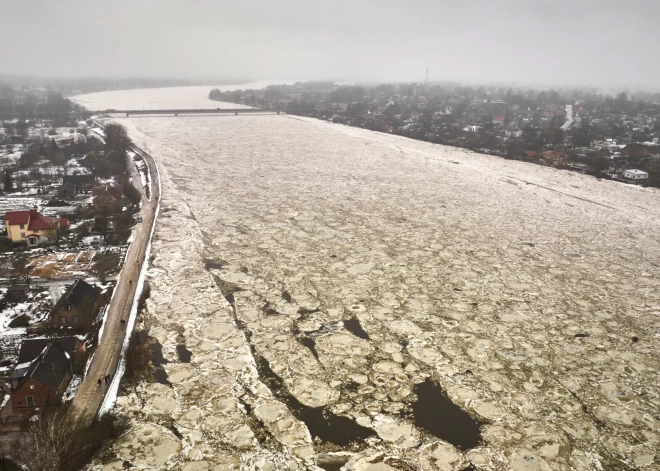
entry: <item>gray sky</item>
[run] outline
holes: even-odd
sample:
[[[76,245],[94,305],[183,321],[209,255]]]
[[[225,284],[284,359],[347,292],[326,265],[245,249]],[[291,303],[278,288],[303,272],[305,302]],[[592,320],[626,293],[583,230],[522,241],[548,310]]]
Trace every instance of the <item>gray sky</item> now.
[[[243,0],[237,1],[213,0],[84,0],[0,0],[0,36],[2,73],[48,76],[143,77],[204,79],[247,78],[268,80],[278,79],[423,80],[426,68],[430,68],[430,79],[527,84],[558,84],[658,88],[660,69],[658,57],[660,5],[659,0],[552,0],[371,0]]]

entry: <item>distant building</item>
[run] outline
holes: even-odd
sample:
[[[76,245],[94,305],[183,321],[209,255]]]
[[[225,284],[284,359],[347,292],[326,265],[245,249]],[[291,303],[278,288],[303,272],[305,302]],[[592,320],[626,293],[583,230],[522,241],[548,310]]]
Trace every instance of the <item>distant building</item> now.
[[[63,177],[63,183],[59,190],[59,195],[63,197],[74,197],[79,194],[88,194],[95,185],[95,177],[92,175],[69,175]]]
[[[55,228],[67,228],[70,222],[65,218],[52,218],[43,216],[36,210],[27,210],[25,211],[12,211],[5,213],[4,219],[7,232],[7,238],[14,242],[26,241],[28,246],[34,246],[46,243],[50,243],[54,242],[51,232]]]
[[[95,287],[87,283],[83,280],[79,279],[69,288],[54,306],[49,315],[51,327],[91,327],[97,311],[101,304],[102,300],[100,291]]]
[[[115,212],[122,210],[122,196],[123,198],[122,188],[118,186],[107,186],[93,188],[92,195],[93,193],[93,205],[95,210],[99,210],[105,207],[109,208]]]
[[[550,161],[557,163],[562,163],[564,162],[566,158],[566,154],[564,152],[558,151],[550,150],[543,153],[544,158]]]
[[[641,170],[635,169],[624,170],[623,176],[628,179],[635,180],[637,180],[648,179],[649,175],[647,172]]]
[[[19,301],[25,299],[29,293],[30,289],[29,284],[20,283],[18,284],[9,285],[6,296],[10,299],[14,301]]]

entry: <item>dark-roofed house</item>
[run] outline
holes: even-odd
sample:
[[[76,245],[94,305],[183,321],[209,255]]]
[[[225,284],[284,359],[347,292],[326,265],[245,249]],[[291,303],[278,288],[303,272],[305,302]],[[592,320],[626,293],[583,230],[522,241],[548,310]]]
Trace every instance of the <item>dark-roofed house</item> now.
[[[55,305],[51,311],[50,316],[50,323],[51,327],[91,327],[96,313],[103,300],[99,289],[87,283],[83,280],[79,279],[68,289]]]
[[[95,177],[92,175],[69,175],[63,177],[63,183],[59,190],[59,195],[63,197],[73,197],[79,194],[88,194],[95,185]]]
[[[62,338],[44,338],[24,339],[21,344],[18,360],[18,364],[23,364],[35,360],[46,347],[53,343],[57,344],[66,352],[67,352],[73,361],[76,355],[86,352],[86,344],[76,337],[64,337]]]
[[[43,408],[60,404],[61,398],[69,384],[73,374],[71,357],[56,343],[52,343],[41,352],[36,359],[31,362],[22,376],[11,380],[12,391],[11,398],[14,414],[21,415],[32,415],[36,408]]]

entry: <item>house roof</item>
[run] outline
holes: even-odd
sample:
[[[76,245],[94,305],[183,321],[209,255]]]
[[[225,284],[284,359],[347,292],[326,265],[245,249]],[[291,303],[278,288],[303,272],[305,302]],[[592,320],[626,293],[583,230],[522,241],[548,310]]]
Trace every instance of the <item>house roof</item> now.
[[[11,225],[26,224],[29,222],[30,215],[30,211],[29,210],[25,211],[12,211],[6,212],[4,218],[7,225]]]
[[[55,312],[67,301],[77,307],[81,307],[84,301],[88,299],[95,304],[100,296],[100,291],[95,287],[87,283],[83,279],[78,279],[65,293],[58,301],[51,312]]]
[[[75,337],[66,337],[62,338],[46,338],[26,339],[22,341],[19,354],[18,361],[19,364],[32,361],[40,355],[49,344],[56,343],[66,352],[71,356],[75,353],[79,340]]]
[[[95,179],[94,175],[88,174],[83,175],[71,175],[63,177],[63,185],[72,184],[89,184],[94,183]]]
[[[49,217],[43,216],[36,211],[32,210],[30,213],[30,218],[29,223],[28,230],[43,230],[50,229],[57,221],[57,219]],[[69,224],[67,218],[59,218],[59,222],[61,227],[67,227]]]
[[[42,216],[37,210],[27,210],[25,211],[14,211],[6,212],[4,218],[7,225],[29,224],[26,230],[43,230],[51,228],[53,224],[58,219]],[[61,227],[69,227],[69,221],[65,218],[60,218],[59,221]]]
[[[15,389],[16,390],[20,389],[31,377],[44,386],[52,389],[57,390],[70,370],[72,366],[70,355],[68,355],[62,347],[56,343],[52,343],[42,351],[38,357],[32,362],[27,372],[19,381]]]
[[[543,153],[544,157],[551,160],[557,160],[565,158],[565,154],[564,153],[559,151],[550,150]]]
[[[637,169],[629,169],[624,171],[627,173],[629,173],[639,175],[648,175],[648,173],[644,171]]]

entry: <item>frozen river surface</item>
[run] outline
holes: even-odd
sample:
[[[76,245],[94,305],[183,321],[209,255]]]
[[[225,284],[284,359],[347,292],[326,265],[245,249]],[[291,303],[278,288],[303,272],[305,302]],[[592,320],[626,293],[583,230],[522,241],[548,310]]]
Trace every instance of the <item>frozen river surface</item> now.
[[[114,445],[110,460],[94,469],[121,469],[122,462],[141,469],[212,470],[338,469],[353,470],[596,470],[658,469],[660,365],[660,194],[656,191],[401,138],[312,120],[272,116],[121,118],[136,143],[150,151],[159,164],[164,192],[149,278],[151,293],[145,322],[162,346],[167,381],[140,385],[119,398],[116,409],[133,417],[134,430]]]

